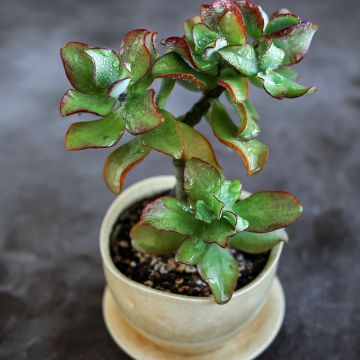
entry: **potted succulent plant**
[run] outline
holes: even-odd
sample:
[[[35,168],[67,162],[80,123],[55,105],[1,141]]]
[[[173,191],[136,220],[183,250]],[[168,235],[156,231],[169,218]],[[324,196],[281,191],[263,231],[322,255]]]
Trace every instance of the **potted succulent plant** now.
[[[125,131],[134,136],[131,140],[117,148],[107,159],[104,170],[105,181],[110,190],[119,195],[106,215],[101,232],[101,250],[108,287],[119,309],[134,328],[153,342],[172,350],[191,353],[207,351],[217,347],[233,335],[258,313],[264,303],[274,278],[283,243],[288,241],[285,229],[301,215],[302,207],[296,197],[286,192],[272,191],[259,192],[251,195],[243,193],[240,180],[226,180],[209,141],[194,128],[205,117],[218,140],[241,156],[248,174],[252,176],[262,169],[268,158],[268,147],[257,139],[260,132],[258,114],[249,99],[249,83],[262,88],[276,99],[293,98],[314,93],[316,88],[299,85],[296,81],[297,73],[289,67],[303,59],[318,28],[315,23],[301,21],[298,16],[284,9],[268,17],[260,7],[249,1],[216,0],[213,4],[201,5],[200,14],[185,22],[184,35],[163,40],[165,55],[158,56],[155,40],[157,33],[141,29],[132,31],[125,35],[119,52],[75,42],[67,43],[60,51],[67,76],[73,88],[64,95],[61,104],[61,115],[67,116],[79,113],[91,113],[100,116],[98,120],[73,124],[66,135],[65,146],[70,151],[94,148],[109,148],[117,145]],[[154,149],[174,159],[175,177],[159,177],[147,179],[122,192],[125,175]],[[183,116],[177,118],[165,109],[166,101],[177,83],[193,91],[202,92],[200,100]],[[239,116],[234,122],[223,102],[223,94]],[[150,87],[156,79],[163,79],[157,97]]]

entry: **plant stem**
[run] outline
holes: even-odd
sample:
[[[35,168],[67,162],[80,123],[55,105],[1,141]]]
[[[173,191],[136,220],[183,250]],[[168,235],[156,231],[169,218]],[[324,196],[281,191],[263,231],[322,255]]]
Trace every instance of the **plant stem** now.
[[[191,127],[196,126],[208,112],[211,106],[211,100],[219,98],[225,89],[217,85],[217,87],[206,92],[205,92],[203,97],[183,116],[179,118],[179,120]],[[175,188],[176,198],[180,200],[186,200],[186,195],[184,189],[184,177],[185,161],[180,159],[174,159],[173,162],[175,168],[176,186]]]

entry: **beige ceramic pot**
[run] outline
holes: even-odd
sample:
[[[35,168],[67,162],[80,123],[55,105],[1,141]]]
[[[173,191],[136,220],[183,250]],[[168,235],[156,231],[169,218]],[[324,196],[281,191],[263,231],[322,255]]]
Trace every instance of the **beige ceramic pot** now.
[[[231,301],[225,305],[217,305],[212,298],[198,298],[171,294],[152,289],[129,279],[116,269],[110,256],[109,241],[112,229],[120,213],[135,202],[171,189],[175,183],[174,177],[168,176],[148,178],[132,186],[125,191],[113,202],[104,219],[101,230],[100,239],[100,247],[107,284],[118,307],[133,328],[151,341],[169,350],[182,353],[200,353],[210,351],[220,346],[228,339],[234,336],[250,321],[258,314],[264,304],[274,279],[283,245],[279,245],[272,250],[268,263],[260,275],[251,283],[235,293]]]

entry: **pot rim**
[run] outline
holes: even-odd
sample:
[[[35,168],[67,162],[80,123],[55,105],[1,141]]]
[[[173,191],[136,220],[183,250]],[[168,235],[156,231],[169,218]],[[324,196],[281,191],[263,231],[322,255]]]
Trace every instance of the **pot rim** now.
[[[124,282],[131,287],[139,289],[155,296],[161,296],[177,300],[196,303],[204,303],[213,302],[213,296],[207,297],[197,297],[170,293],[152,288],[137,282],[129,278],[118,270],[112,260],[109,247],[110,236],[113,226],[120,214],[117,208],[121,207],[121,200],[134,192],[139,187],[145,187],[154,184],[163,184],[163,191],[168,187],[170,189],[175,182],[174,176],[157,176],[144,179],[132,185],[122,192],[112,203],[108,209],[102,222],[100,233],[100,250],[104,266],[106,266],[118,280]],[[271,250],[269,258],[265,266],[259,275],[250,283],[244,287],[234,292],[232,299],[239,297],[248,292],[258,285],[277,264],[282,252],[284,244],[282,242],[276,246]],[[146,192],[142,192],[138,200],[147,196]]]

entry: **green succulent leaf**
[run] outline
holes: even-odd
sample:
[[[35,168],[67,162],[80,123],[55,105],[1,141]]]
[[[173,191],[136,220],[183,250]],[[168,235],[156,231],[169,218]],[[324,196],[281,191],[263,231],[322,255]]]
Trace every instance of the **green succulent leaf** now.
[[[222,70],[219,79],[218,84],[226,89],[232,99],[233,103],[241,103],[245,101],[248,97],[248,80],[233,69],[227,68]]]
[[[202,241],[199,237],[194,236],[187,239],[181,244],[176,253],[175,261],[194,266],[198,264],[209,248],[210,246]]]
[[[282,49],[285,53],[284,65],[290,65],[298,63],[302,60],[308,51],[312,41],[313,37],[318,29],[318,25],[314,23],[310,22],[303,22],[289,28],[284,29],[271,34],[270,36],[272,39],[275,46]]]
[[[267,233],[253,233],[245,231],[244,232],[240,232],[232,237],[229,241],[229,245],[241,251],[252,254],[261,254],[266,252],[270,250],[277,245],[282,242],[288,242],[288,238],[287,234],[284,229],[280,229],[275,231]]]
[[[249,225],[248,221],[238,216],[235,212],[227,210],[229,211],[223,211],[223,216],[232,226],[234,230],[234,234],[235,233],[241,232],[247,229]]]
[[[162,231],[158,230],[151,226],[138,223],[132,229],[130,233],[133,248],[137,251],[153,255],[160,256],[170,254],[175,252],[179,247],[185,239],[185,237],[176,233],[167,231]]]
[[[238,12],[236,13],[232,11],[227,11],[220,19],[219,24],[219,28],[221,33],[227,41],[228,45],[235,46],[242,45],[246,43],[246,32],[245,23],[243,17],[239,16]]]
[[[260,192],[254,194],[247,198],[237,203],[234,207],[235,212],[241,217],[245,219],[249,222],[248,232],[265,233],[287,227],[296,221],[301,214],[302,210],[301,204],[295,196],[289,193],[283,192]]]
[[[158,107],[160,108],[164,108],[166,104],[167,100],[171,94],[176,84],[176,80],[172,79],[166,79],[166,78],[162,80],[162,82],[161,87],[158,93],[158,95],[156,101]]]
[[[60,107],[60,111],[62,116],[68,116],[79,113],[90,113],[101,116],[105,116],[113,110],[116,100],[108,97],[108,96],[100,94],[86,94],[72,89],[67,91],[62,99]]]
[[[235,289],[239,274],[238,264],[231,254],[228,249],[224,249],[215,244],[211,244],[208,249],[198,264],[198,270],[202,278],[209,284],[215,299],[218,304],[226,304],[231,298]]]
[[[238,200],[240,196],[242,190],[242,186],[239,180],[235,180],[233,181],[224,181],[216,195],[217,199],[218,199],[225,204],[224,209],[227,210],[231,210],[233,206]]]
[[[211,165],[217,169],[221,168],[218,162],[213,149],[209,141],[200,133],[193,128],[185,124],[180,122],[179,125],[180,131],[182,135],[183,147],[184,147],[183,158],[185,160],[189,160],[195,158],[201,159],[203,161]]]
[[[92,48],[83,51],[89,56],[93,63],[94,69],[94,80],[96,85],[100,88],[108,90],[111,84],[119,80],[121,76],[120,61],[116,53],[112,50],[96,48]]]
[[[164,118],[157,108],[154,100],[155,94],[154,90],[149,90],[145,92],[133,93],[127,94],[126,100],[121,106],[123,118],[126,120],[126,128],[131,134],[135,135],[139,135],[147,132],[156,128],[160,126],[164,120]]]
[[[262,72],[258,74],[258,78],[262,81],[264,89],[272,96],[280,100],[284,98],[296,98],[302,96],[306,94],[314,94],[317,90],[316,86],[308,87],[303,86],[283,76],[277,71],[273,71],[264,73]]]
[[[261,37],[266,26],[268,21],[268,17],[261,7],[247,0],[243,0],[236,3],[242,12],[244,17],[247,31],[250,36],[256,41]]]
[[[282,66],[276,70],[277,73],[282,76],[290,80],[296,81],[299,77],[299,76],[298,72],[294,70],[289,66]]]
[[[257,74],[258,70],[256,53],[254,49],[251,45],[246,44],[239,46],[229,46],[219,50],[219,54],[223,57],[223,59],[241,73],[246,76],[252,76]]]
[[[71,42],[66,44],[61,50],[61,56],[67,77],[73,87],[77,90],[84,93],[89,94],[96,94],[104,92],[94,83],[94,68],[93,63],[89,57],[84,51],[91,48],[86,44],[75,42]]]
[[[125,129],[125,121],[121,118],[121,114],[118,110],[111,113],[102,119],[94,121],[74,123],[68,130],[65,140],[65,148],[70,151],[87,149],[92,148],[107,148],[115,146],[119,141],[123,134]]]
[[[236,233],[236,230],[233,223],[229,222],[226,218],[222,218],[213,220],[210,224],[206,224],[202,230],[201,229],[198,236],[206,243],[210,244],[215,243],[219,246],[226,248],[229,237],[232,236]]]
[[[143,144],[140,137],[135,138],[112,153],[108,158],[105,164],[104,171],[104,179],[106,184],[111,191],[116,194],[120,194],[122,190],[123,184],[125,177],[130,170],[136,165],[144,159],[150,152],[151,148]]]
[[[195,50],[199,55],[203,55],[204,54],[206,49],[210,47],[214,47],[216,43],[221,37],[220,35],[216,33],[209,29],[209,27],[202,23],[194,24],[192,36],[194,42]]]
[[[264,34],[267,35],[271,35],[271,34],[285,29],[291,27],[300,23],[300,19],[297,15],[290,13],[281,13],[272,17],[269,22],[265,30]]]
[[[279,68],[282,64],[284,60],[285,56],[285,52],[281,49],[275,46],[271,40],[263,38],[260,43],[257,49],[258,58],[258,62],[260,69],[264,71],[271,70]]]
[[[194,43],[192,33],[193,35],[193,28],[195,24],[201,23],[201,18],[200,16],[196,16],[189,19],[184,22],[184,31],[185,37],[189,44],[193,47],[194,47]]]
[[[125,36],[122,42],[120,49],[120,54],[121,70],[122,74],[132,79],[132,83],[136,83],[147,74],[151,67],[152,61],[152,55],[148,48],[148,37],[150,33],[149,31],[141,29],[137,29],[129,32]]]
[[[144,143],[145,144],[153,149],[168,155],[176,159],[181,159],[183,155],[183,148],[182,135],[179,127],[178,122],[174,116],[170,113],[162,109],[160,112],[164,119],[164,122],[157,128],[144,134],[141,136]]]
[[[208,206],[204,200],[199,200],[196,202],[195,209],[195,219],[200,221],[205,222],[210,224],[213,219],[213,215]],[[222,205],[221,203],[220,206],[220,210],[221,212]]]
[[[179,54],[173,53],[168,53],[158,59],[153,68],[153,76],[156,78],[166,78],[179,79],[187,81],[191,83],[204,90],[215,86],[216,82],[215,78],[205,74],[199,72],[193,69],[183,60]]]
[[[117,99],[119,98],[121,94],[125,93],[129,86],[131,81],[131,78],[127,77],[119,80],[113,83],[110,87],[108,91],[108,96],[110,96],[112,98]]]
[[[248,175],[253,175],[257,173],[262,169],[266,162],[268,157],[268,147],[257,140],[243,141],[235,137],[238,130],[236,126],[232,121],[224,106],[218,102],[214,100],[211,113],[211,123],[214,134],[220,141],[238,153],[243,159]]]
[[[194,232],[196,224],[194,220],[194,214],[191,208],[186,203],[171,197],[162,197],[148,204],[143,211],[141,219],[141,223],[144,224],[149,225],[161,231],[171,231],[183,235],[192,235]]]

